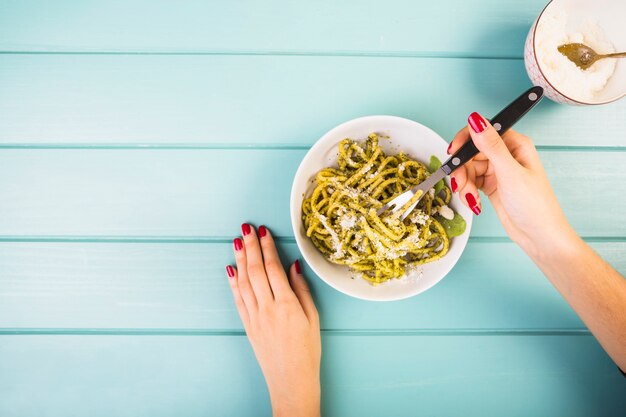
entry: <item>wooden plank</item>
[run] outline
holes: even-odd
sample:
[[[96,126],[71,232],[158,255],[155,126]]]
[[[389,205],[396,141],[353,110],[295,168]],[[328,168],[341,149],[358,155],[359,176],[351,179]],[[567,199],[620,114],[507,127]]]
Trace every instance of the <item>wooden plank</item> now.
[[[27,0],[18,2],[4,1],[0,3],[0,51],[146,52],[207,53],[302,53],[445,54],[468,56],[522,56],[525,37],[532,23],[545,4],[544,0],[507,3],[506,13],[501,12],[501,3],[496,0],[483,0],[479,3],[468,3],[461,0],[416,3],[409,0],[376,1],[306,2],[249,0],[236,2],[222,1],[158,1],[142,0],[105,2],[64,0],[49,4],[39,1]]]
[[[224,266],[233,259],[230,243],[199,244],[117,243],[4,243],[0,247],[0,328],[89,328],[209,330],[242,330],[225,276]],[[395,303],[373,303],[348,297],[327,286],[307,268],[306,273],[319,309],[323,329],[583,329],[584,325],[531,261],[512,243],[491,243],[471,240],[456,269],[436,287],[415,298]],[[626,275],[626,242],[591,243],[593,247],[622,273]],[[288,263],[299,256],[295,243],[280,243],[279,248]]]
[[[626,381],[591,336],[410,336],[366,337],[325,336],[322,371],[323,414],[339,416],[414,416],[416,412],[433,416],[536,415],[619,415],[626,405]],[[134,417],[145,416],[270,416],[269,402],[262,376],[245,337],[82,336],[1,336],[0,341],[0,413],[6,417],[33,415],[48,417],[74,415]]]
[[[491,117],[529,86],[522,60],[348,57],[222,56],[152,56],[2,55],[0,67],[0,144],[136,144],[205,145],[309,146],[331,128],[352,118],[375,114],[391,114],[417,120],[438,132],[449,141],[474,110]],[[626,129],[626,100],[605,106],[573,107],[544,102],[518,125],[518,129],[533,137],[538,145],[589,146],[623,146],[623,133]]]
[[[22,150],[0,150],[0,235],[14,235],[181,236],[190,237],[231,236],[237,233],[242,221],[268,224],[280,236],[292,236],[288,208],[292,178],[305,151],[301,150],[261,150],[257,149],[225,150],[202,149],[198,150],[73,150]],[[547,152],[541,155],[557,194],[572,224],[584,236],[626,236],[626,226],[609,213],[626,213],[626,200],[616,185],[626,183],[626,152]],[[483,213],[477,218],[472,232],[474,236],[505,236],[490,204],[485,200]]]

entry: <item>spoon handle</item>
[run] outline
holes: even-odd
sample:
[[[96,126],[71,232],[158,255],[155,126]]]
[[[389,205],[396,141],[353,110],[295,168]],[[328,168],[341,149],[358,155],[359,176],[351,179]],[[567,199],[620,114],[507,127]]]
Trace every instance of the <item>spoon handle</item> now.
[[[613,58],[626,57],[626,52],[619,52],[617,53],[604,54],[602,57],[603,58],[608,58],[606,57]]]
[[[529,89],[522,94],[490,120],[490,122],[497,132],[501,135],[509,129],[540,101],[543,95],[544,91],[542,87],[536,86]],[[455,170],[473,158],[479,151],[470,138],[465,144],[442,165],[441,169],[448,175]]]

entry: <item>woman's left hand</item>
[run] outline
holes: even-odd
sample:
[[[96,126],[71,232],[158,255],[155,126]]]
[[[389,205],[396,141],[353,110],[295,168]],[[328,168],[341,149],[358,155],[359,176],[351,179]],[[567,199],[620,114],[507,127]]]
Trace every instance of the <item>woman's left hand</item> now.
[[[274,416],[320,416],[320,371],[321,347],[319,317],[310,292],[301,272],[301,266],[297,260],[290,266],[288,278],[282,266],[272,236],[264,226],[260,226],[257,233],[251,225],[242,224],[243,239],[237,238],[233,241],[237,268],[228,265],[226,269],[236,305],[244,327],[266,380],[271,399]]]

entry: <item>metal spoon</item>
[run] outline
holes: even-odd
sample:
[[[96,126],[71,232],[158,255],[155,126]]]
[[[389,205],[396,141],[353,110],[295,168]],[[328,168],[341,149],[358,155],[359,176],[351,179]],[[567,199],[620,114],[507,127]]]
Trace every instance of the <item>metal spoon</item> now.
[[[565,56],[583,70],[587,69],[597,61],[606,58],[613,58],[626,57],[626,52],[613,53],[609,54],[599,54],[589,47],[580,43],[568,43],[570,44],[565,44],[558,47],[559,52]]]

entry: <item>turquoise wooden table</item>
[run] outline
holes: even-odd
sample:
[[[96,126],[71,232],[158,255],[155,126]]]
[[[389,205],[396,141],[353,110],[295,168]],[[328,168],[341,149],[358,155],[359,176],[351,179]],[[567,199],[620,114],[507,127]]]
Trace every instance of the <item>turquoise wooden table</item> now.
[[[490,116],[529,85],[522,58],[524,37],[545,0],[350,1],[54,1],[0,1],[0,416],[270,416],[267,391],[231,299],[223,265],[232,261],[231,242],[243,221],[270,225],[287,260],[299,256],[289,224],[288,201],[291,181],[301,158],[316,139],[339,123],[362,115],[391,114],[418,120],[449,140],[473,110]],[[390,303],[364,302],[337,293],[305,269],[320,311],[323,330],[323,410],[325,416],[452,416],[525,415],[616,416],[626,410],[626,381],[581,322],[539,271],[506,236],[488,203],[474,225],[466,251],[452,273],[430,291],[409,300]],[[620,272],[626,273],[625,168],[626,99],[608,106],[577,108],[544,102],[517,127],[534,139],[558,196],[574,228]]]

